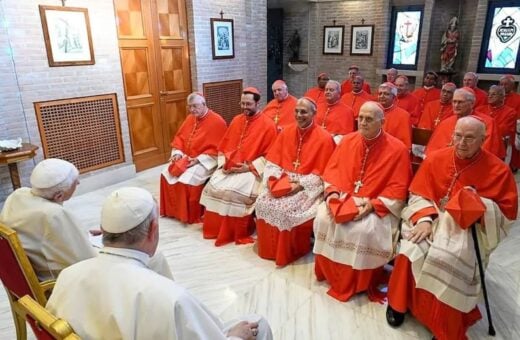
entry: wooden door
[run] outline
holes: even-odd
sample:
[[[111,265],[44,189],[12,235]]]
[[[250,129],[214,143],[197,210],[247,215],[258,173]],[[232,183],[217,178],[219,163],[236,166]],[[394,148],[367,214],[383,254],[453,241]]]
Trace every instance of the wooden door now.
[[[191,88],[187,34],[186,13],[184,0],[113,0],[115,5],[120,53],[133,158],[137,172],[166,162],[170,154],[170,141],[187,114],[185,99]]]

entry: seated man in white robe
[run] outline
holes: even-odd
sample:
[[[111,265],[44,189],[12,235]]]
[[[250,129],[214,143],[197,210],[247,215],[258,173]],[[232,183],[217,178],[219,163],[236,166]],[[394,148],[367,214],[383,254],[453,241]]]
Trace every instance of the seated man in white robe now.
[[[72,163],[59,159],[50,158],[42,161],[34,168],[30,178],[31,188],[23,187],[18,189],[8,197],[0,214],[0,221],[15,230],[39,280],[43,281],[56,278],[61,270],[77,262],[96,256],[96,250],[90,244],[87,232],[82,229],[79,223],[71,212],[63,206],[63,203],[71,198],[79,182],[79,173],[77,169]],[[167,277],[173,278],[164,256],[160,255],[154,258],[153,268]]]
[[[156,251],[159,239],[159,229],[157,205],[150,193],[143,189],[132,187],[117,189],[105,200],[102,210],[101,223],[104,247],[97,257],[76,264],[62,271],[46,307],[54,314],[68,321],[76,332],[84,339],[134,339],[138,340],[161,339],[183,340],[202,339],[214,340],[223,339],[272,339],[271,331],[266,320],[257,315],[250,315],[226,326],[201,303],[180,285],[157,274],[148,268],[149,259]]]

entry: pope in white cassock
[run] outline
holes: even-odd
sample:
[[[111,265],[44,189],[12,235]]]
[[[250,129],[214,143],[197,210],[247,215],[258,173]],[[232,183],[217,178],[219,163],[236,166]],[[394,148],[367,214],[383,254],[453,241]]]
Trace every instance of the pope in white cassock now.
[[[16,190],[8,197],[0,214],[0,221],[16,231],[22,245],[40,281],[55,279],[61,270],[77,262],[96,256],[97,252],[91,245],[85,231],[81,228],[79,223],[71,212],[62,204],[71,198],[79,182],[79,172],[73,164],[65,160],[50,158],[42,161],[34,168],[30,178],[31,188],[23,187]],[[163,255],[159,252],[153,259],[151,265],[154,271],[167,277],[172,278],[171,272]]]
[[[266,320],[256,315],[251,315],[225,325],[202,304],[193,297],[185,288],[173,281],[157,274],[148,268],[148,260],[156,251],[159,239],[159,229],[157,205],[150,193],[140,188],[127,187],[116,190],[106,200],[102,209],[101,223],[104,247],[97,257],[75,264],[62,271],[46,307],[54,314],[68,321],[76,332],[84,339],[231,339],[235,340],[272,339],[271,331]]]

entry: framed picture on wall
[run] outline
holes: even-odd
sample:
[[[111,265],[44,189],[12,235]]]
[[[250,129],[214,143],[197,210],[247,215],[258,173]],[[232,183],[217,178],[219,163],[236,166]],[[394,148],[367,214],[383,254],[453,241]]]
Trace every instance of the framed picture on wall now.
[[[40,14],[49,66],[53,67],[60,66],[93,65],[95,61],[89,22],[88,10],[83,8],[52,6],[39,5]]]
[[[234,35],[233,20],[231,19],[210,18],[211,30],[212,49],[212,53],[213,59],[229,59],[234,58]]]
[[[372,55],[373,37],[374,29],[374,25],[351,25],[351,44],[350,55]]]
[[[324,26],[323,54],[339,55],[343,55],[343,46],[344,26]]]
[[[395,7],[392,8],[392,15],[388,54],[387,59],[387,67],[400,69],[417,70],[418,55],[420,50],[420,41],[423,12],[423,5],[419,6]]]

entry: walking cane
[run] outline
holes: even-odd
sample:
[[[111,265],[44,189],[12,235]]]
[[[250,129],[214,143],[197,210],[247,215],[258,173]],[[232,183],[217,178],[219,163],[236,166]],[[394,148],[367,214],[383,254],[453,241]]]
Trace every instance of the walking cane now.
[[[489,336],[495,336],[496,332],[493,326],[488,297],[486,288],[485,283],[485,278],[483,266],[480,252],[479,247],[476,228],[476,223],[471,226],[471,232],[474,243],[474,246],[478,264],[484,298],[488,321],[489,326],[488,331]]]

